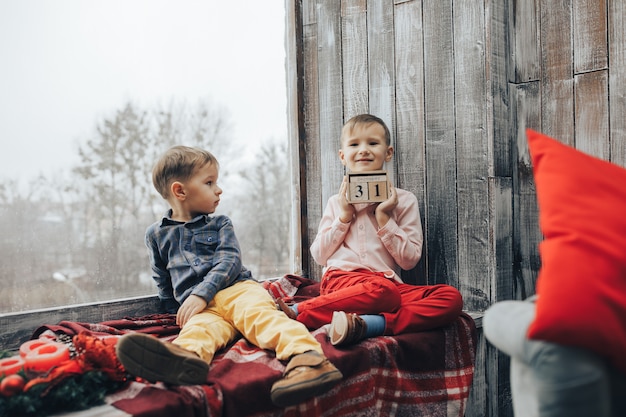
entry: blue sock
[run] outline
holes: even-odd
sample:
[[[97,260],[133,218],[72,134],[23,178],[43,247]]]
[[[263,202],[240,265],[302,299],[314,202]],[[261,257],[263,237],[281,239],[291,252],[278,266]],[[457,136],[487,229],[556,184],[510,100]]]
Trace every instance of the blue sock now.
[[[384,316],[380,315],[361,315],[360,317],[364,320],[367,326],[366,333],[366,337],[369,338],[369,337],[382,336],[384,333],[386,323]]]

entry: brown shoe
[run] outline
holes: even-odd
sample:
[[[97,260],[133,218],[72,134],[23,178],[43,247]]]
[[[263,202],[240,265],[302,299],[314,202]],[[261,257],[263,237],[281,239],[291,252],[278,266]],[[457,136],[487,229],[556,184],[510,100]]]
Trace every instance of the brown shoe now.
[[[277,298],[277,302],[278,308],[286,314],[290,319],[295,320],[297,319],[297,315],[294,310],[287,305],[282,299],[283,298]]]
[[[196,385],[206,383],[209,369],[209,363],[203,360],[196,354],[171,343],[164,342],[153,336],[140,333],[129,333],[119,339],[116,346],[116,351],[118,358],[127,371],[133,375],[154,382],[160,381],[175,385]]]
[[[293,356],[287,365],[283,374],[283,378],[274,383],[271,389],[271,398],[273,403],[280,407],[285,407],[298,404],[312,397],[320,395],[325,393],[344,377],[342,373],[327,359],[322,355],[314,351],[310,351],[305,353]]]
[[[335,311],[333,315],[329,330],[329,337],[332,345],[346,345],[355,343],[365,338],[367,326],[364,320],[356,314],[350,313],[346,313],[342,311]]]

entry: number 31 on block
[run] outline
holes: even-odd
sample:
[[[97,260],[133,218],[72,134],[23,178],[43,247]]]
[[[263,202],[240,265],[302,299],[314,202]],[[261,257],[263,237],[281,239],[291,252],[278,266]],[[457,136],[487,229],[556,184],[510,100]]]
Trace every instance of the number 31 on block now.
[[[351,203],[358,203],[381,202],[388,199],[388,188],[387,171],[369,171],[371,172],[348,173],[349,190],[348,191],[348,201]]]

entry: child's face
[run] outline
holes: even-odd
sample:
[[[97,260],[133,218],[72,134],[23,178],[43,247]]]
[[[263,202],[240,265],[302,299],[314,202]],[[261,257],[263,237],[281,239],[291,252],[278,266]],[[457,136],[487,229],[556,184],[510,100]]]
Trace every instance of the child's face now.
[[[185,204],[192,217],[199,214],[209,214],[214,213],[219,203],[222,190],[217,184],[218,177],[219,173],[216,164],[208,163],[199,169],[189,180],[184,183],[186,195]]]
[[[339,156],[343,164],[352,172],[361,172],[377,170],[381,170],[386,162],[390,161],[393,154],[393,148],[386,143],[385,130],[379,123],[361,124],[354,125],[351,130],[344,128],[341,140],[341,148],[339,151]]]

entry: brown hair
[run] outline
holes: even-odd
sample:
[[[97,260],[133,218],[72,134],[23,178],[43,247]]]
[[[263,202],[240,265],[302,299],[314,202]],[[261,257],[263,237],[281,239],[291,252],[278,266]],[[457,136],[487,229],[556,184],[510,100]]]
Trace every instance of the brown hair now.
[[[164,199],[168,199],[172,182],[177,181],[186,181],[200,168],[208,164],[215,164],[219,167],[217,159],[209,152],[200,148],[184,146],[174,146],[165,152],[156,163],[152,172],[152,179],[154,187]]]
[[[344,132],[351,132],[354,127],[358,124],[363,124],[367,125],[373,123],[377,123],[383,127],[385,134],[385,138],[387,146],[391,145],[391,135],[389,130],[387,126],[384,121],[380,118],[376,116],[369,114],[359,114],[349,119],[343,126],[342,131],[341,140],[343,140]]]

